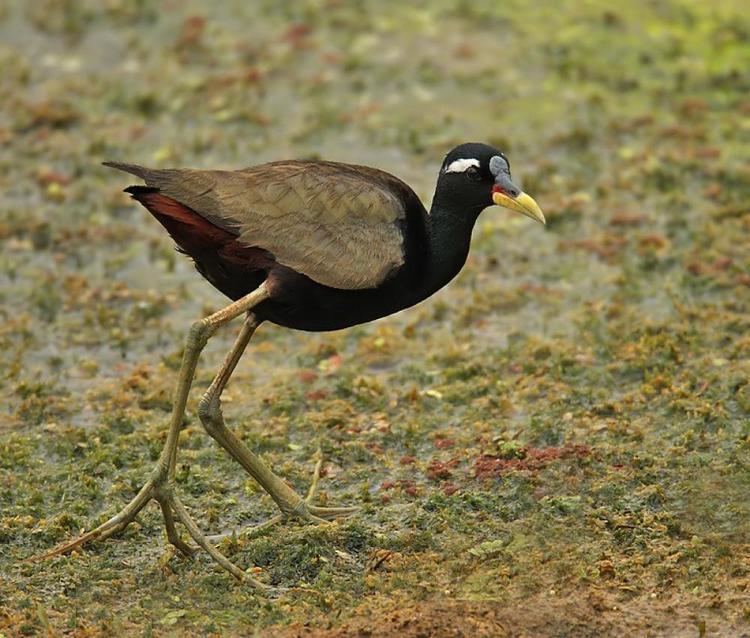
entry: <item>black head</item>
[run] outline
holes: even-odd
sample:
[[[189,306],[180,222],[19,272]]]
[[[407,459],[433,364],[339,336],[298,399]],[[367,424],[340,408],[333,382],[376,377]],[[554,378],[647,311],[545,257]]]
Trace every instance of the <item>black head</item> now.
[[[436,190],[436,199],[439,199],[443,208],[450,208],[449,213],[456,214],[477,215],[486,207],[496,205],[520,212],[545,224],[544,216],[535,201],[512,182],[509,161],[503,153],[494,147],[480,143],[467,143],[458,146],[447,154],[441,167]]]

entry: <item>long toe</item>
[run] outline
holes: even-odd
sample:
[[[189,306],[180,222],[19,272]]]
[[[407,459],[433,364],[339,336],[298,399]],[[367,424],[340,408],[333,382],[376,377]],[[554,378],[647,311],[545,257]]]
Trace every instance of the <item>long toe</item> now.
[[[349,516],[354,514],[362,509],[356,506],[332,507],[308,506],[308,511],[313,516],[328,521]]]
[[[205,536],[211,543],[218,543],[234,537],[241,537],[246,538],[251,537],[283,521],[285,516],[282,514],[278,514],[261,523],[243,527],[238,530],[234,530],[220,534]]]

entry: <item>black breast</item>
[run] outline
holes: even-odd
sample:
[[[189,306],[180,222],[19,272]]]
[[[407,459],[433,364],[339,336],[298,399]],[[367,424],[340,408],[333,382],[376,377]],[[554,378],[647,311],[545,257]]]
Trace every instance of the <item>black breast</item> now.
[[[374,288],[354,290],[337,289],[322,285],[299,273],[276,263],[269,272],[268,283],[273,297],[257,307],[256,312],[260,318],[285,327],[308,331],[326,331],[340,329],[378,319],[418,303],[433,292],[428,288],[429,276],[429,243],[427,231],[427,214],[415,194],[406,209],[407,213],[403,225],[405,255],[404,264],[381,284]]]

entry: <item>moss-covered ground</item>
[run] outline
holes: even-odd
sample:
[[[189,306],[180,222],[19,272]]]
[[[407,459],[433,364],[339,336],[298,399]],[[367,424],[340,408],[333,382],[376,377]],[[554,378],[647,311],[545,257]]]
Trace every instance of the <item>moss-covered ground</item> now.
[[[427,3],[317,0],[290,2],[18,1],[0,8],[0,636],[620,636],[740,636],[750,628],[750,16],[745,1],[439,1]],[[288,589],[270,598],[237,583],[202,554],[191,562],[174,555],[166,542],[158,508],[151,504],[122,536],[43,563],[26,560],[107,519],[139,489],[161,449],[185,330],[190,322],[222,306],[224,299],[197,275],[152,218],[120,192],[129,178],[99,166],[107,158],[161,166],[236,167],[287,157],[320,157],[375,165],[400,175],[428,202],[443,153],[469,139],[490,141],[507,151],[517,178],[545,209],[548,228],[497,209],[485,212],[474,234],[471,258],[455,283],[415,309],[351,330],[314,336],[263,325],[226,393],[225,414],[237,432],[300,491],[306,490],[318,446],[326,457],[320,501],[363,506],[352,519],[322,527],[290,524],[222,544],[231,560],[269,584]],[[236,332],[233,326],[213,338],[201,362],[180,445],[177,480],[187,506],[207,533],[236,530],[274,514],[274,505],[202,431],[194,409]]]

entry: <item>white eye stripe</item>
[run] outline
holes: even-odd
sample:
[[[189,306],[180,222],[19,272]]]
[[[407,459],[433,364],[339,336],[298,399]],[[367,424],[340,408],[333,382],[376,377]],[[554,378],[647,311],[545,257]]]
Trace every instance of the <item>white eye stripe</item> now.
[[[445,169],[444,173],[458,173],[465,172],[468,168],[472,167],[479,168],[480,164],[479,160],[471,158],[464,158],[455,160],[448,165]]]

